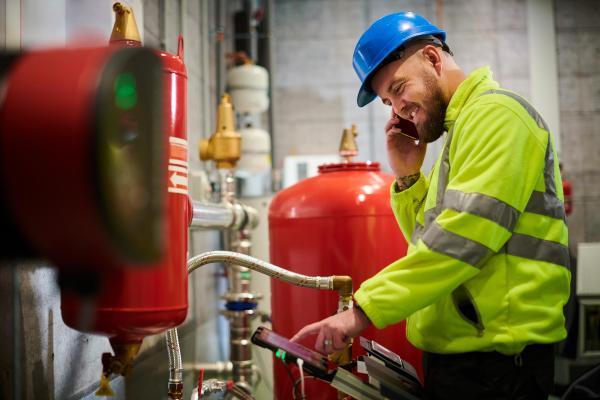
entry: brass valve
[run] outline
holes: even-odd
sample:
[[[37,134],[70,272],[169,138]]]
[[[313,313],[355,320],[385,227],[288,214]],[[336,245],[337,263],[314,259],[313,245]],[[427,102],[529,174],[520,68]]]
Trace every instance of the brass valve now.
[[[352,158],[358,154],[358,148],[355,137],[356,138],[358,134],[356,125],[354,123],[350,129],[344,129],[339,149],[339,153],[341,157],[343,157],[345,161],[350,162],[352,161]]]
[[[217,122],[217,131],[208,139],[204,139],[200,142],[199,151],[200,158],[204,161],[209,160],[215,161],[217,169],[231,169],[235,167],[241,155],[241,135],[235,131],[233,108],[229,94],[225,93],[222,97],[218,107]]]
[[[174,400],[179,400],[183,399],[183,383],[175,383],[169,382],[168,387],[168,398]]]
[[[116,2],[113,6],[113,10],[115,13],[115,21],[109,43],[126,41],[133,42],[137,42],[141,45],[141,39],[134,16],[132,8],[120,2]]]
[[[103,369],[100,381],[100,388],[95,392],[96,396],[114,396],[114,393],[109,384],[111,374],[119,374],[127,378],[130,376],[133,366],[133,361],[140,349],[141,343],[116,343],[111,341],[111,344],[115,353],[113,356],[111,353],[102,353],[102,359]]]

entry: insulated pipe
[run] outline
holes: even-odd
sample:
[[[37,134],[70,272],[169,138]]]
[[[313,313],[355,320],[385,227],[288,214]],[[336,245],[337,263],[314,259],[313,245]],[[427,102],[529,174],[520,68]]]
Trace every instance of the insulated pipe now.
[[[188,274],[204,265],[214,263],[223,263],[227,265],[239,265],[297,286],[328,290],[337,290],[340,296],[338,313],[351,307],[352,291],[352,279],[347,276],[340,276],[316,277],[299,274],[247,255],[226,251],[210,251],[188,259]],[[171,388],[183,387],[180,345],[177,339],[177,329],[173,328],[166,333],[167,349],[169,353],[169,399],[181,399],[175,390],[171,393]]]

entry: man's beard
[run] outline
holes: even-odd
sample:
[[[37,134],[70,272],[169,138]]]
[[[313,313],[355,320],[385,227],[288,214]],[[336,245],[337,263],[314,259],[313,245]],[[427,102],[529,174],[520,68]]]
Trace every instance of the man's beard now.
[[[428,110],[427,117],[422,126],[417,126],[417,131],[419,132],[419,136],[424,142],[429,143],[436,141],[444,132],[444,123],[447,106],[440,87],[431,75],[428,74],[423,77],[425,88],[431,93],[431,97],[428,100],[426,109]]]

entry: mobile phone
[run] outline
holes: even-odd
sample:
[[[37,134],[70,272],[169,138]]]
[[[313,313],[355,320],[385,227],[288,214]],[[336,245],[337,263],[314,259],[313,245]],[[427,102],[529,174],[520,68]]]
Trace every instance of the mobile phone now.
[[[401,134],[412,139],[413,140],[418,141],[419,139],[418,133],[415,124],[408,120],[402,118],[396,114],[396,117],[401,121],[393,126],[401,130]]]
[[[264,326],[259,326],[252,335],[251,342],[259,346],[269,349],[277,354],[282,359],[287,362],[293,363],[299,358],[304,361],[304,368],[316,376],[326,380],[331,380],[335,372],[333,365],[325,356],[298,343],[292,342],[288,339],[277,334]]]
[[[363,337],[359,337],[360,344],[370,355],[374,356],[384,362],[387,367],[390,368],[409,380],[416,384],[419,384],[419,379],[415,369],[411,364],[401,358],[400,356],[383,346],[373,340],[369,340]]]

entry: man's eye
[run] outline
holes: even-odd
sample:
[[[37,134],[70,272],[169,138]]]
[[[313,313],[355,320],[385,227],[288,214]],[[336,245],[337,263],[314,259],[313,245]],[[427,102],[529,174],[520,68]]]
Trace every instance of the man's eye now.
[[[394,91],[394,94],[397,95],[401,94],[403,90],[405,85],[404,84],[403,82],[402,84],[401,84],[397,86],[396,87]]]

